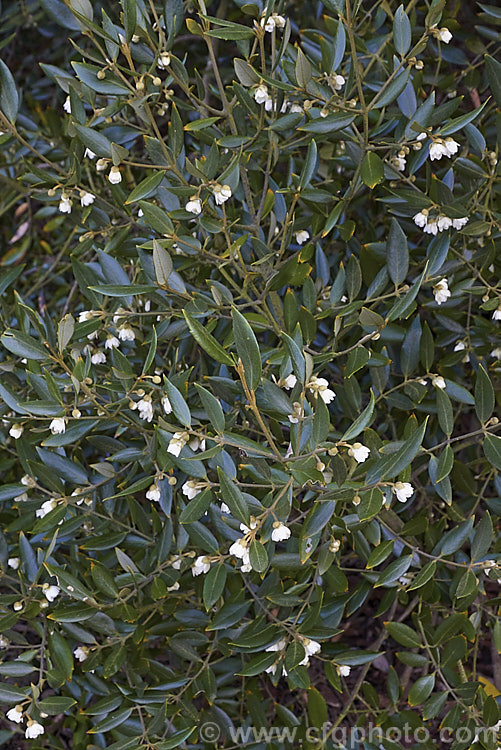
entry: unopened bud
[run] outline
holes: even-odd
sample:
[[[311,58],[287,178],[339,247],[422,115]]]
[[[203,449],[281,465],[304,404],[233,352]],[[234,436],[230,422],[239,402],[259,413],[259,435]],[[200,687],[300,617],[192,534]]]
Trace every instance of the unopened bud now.
[[[106,75],[106,74],[105,70],[99,70],[96,75],[99,80],[101,80],[105,79]]]

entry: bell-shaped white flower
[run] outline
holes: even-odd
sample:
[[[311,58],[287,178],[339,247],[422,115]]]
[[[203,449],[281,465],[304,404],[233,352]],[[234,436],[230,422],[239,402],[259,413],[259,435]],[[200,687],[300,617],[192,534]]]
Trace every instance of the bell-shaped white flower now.
[[[42,587],[44,595],[49,602],[53,602],[57,597],[60,593],[60,589],[58,586],[45,584]]]
[[[84,158],[88,158],[92,160],[94,160],[96,156],[96,155],[92,150],[87,147],[86,148],[84,152]]]
[[[80,194],[80,199],[81,205],[82,207],[86,207],[94,203],[95,199],[95,195],[87,191],[81,191]]]
[[[78,661],[81,662],[85,661],[88,657],[89,652],[89,648],[88,647],[84,645],[85,646],[78,646],[78,647],[74,649],[73,654]]]
[[[72,209],[72,204],[71,200],[67,195],[63,194],[62,193],[59,205],[59,211],[63,213],[67,213],[70,214]]]
[[[34,739],[43,734],[45,730],[43,726],[38,721],[34,721],[29,718],[27,720],[28,724],[25,733],[25,738],[30,739]]]
[[[358,462],[356,463],[362,463],[366,461],[370,454],[370,449],[359,442],[356,442],[349,448],[348,453],[351,456]]]
[[[105,171],[107,167],[108,161],[107,159],[101,158],[97,160],[96,165],[96,171],[99,172]]]
[[[295,387],[295,386],[297,382],[297,377],[293,374],[292,373],[278,383],[280,384],[279,385],[288,390],[290,390]]]
[[[255,89],[254,93],[254,97],[255,101],[259,104],[263,104],[270,98],[267,86],[262,84]]]
[[[106,354],[103,352],[99,350],[95,350],[93,354],[91,356],[91,363],[96,365],[106,363]]]
[[[429,151],[430,160],[440,160],[444,156],[449,156],[449,152],[442,139],[436,139],[430,144]]]
[[[446,388],[446,383],[445,379],[441,376],[437,376],[439,375],[433,377],[431,381],[432,385],[433,386],[437,388],[444,389]]]
[[[154,413],[152,401],[151,396],[147,394],[137,403],[137,407],[140,419],[145,420],[149,423],[153,420]]]
[[[459,230],[468,223],[469,219],[468,217],[463,217],[461,218],[453,219],[452,221],[452,225],[454,229]]]
[[[179,456],[184,446],[188,443],[189,439],[188,433],[184,432],[175,432],[172,439],[171,439],[166,451],[177,457]]]
[[[211,565],[209,560],[207,556],[198,556],[192,566],[192,575],[197,576],[201,574],[205,574],[209,572]]]
[[[121,325],[117,330],[118,336],[121,341],[135,341],[135,332],[132,327],[125,323],[125,324]]]
[[[338,668],[339,675],[345,677],[349,676],[349,675],[351,671],[351,667],[347,665],[339,665]]]
[[[146,498],[151,501],[155,502],[159,501],[161,497],[161,493],[159,485],[155,483],[150,486],[150,487],[146,493]]]
[[[397,482],[393,485],[392,490],[396,496],[399,502],[404,503],[413,495],[414,491],[413,485],[408,482]]]
[[[162,406],[164,411],[166,415],[168,415],[173,412],[172,411],[172,406],[170,401],[168,397],[164,396],[161,400]]]
[[[122,176],[120,170],[118,166],[112,166],[109,173],[108,178],[109,182],[112,184],[117,184],[121,182],[122,180]]]
[[[304,648],[306,657],[312,656],[317,653],[321,650],[321,644],[316,641],[303,636],[299,635],[299,638]]]
[[[10,427],[9,431],[9,435],[15,439],[19,439],[22,435],[24,430],[23,426],[17,423],[15,423]]]
[[[308,241],[310,237],[310,235],[308,231],[304,230],[299,230],[301,231],[296,232],[295,237],[297,244],[301,245]]]
[[[310,391],[316,398],[319,394],[326,405],[333,401],[336,396],[335,392],[328,388],[329,382],[324,378],[319,378],[312,375],[307,385]]]
[[[229,514],[231,513],[230,509],[226,503],[222,502],[220,508],[221,512],[225,514]]]
[[[451,157],[455,155],[460,148],[460,144],[450,137],[447,137],[444,142],[444,146],[447,152],[447,156]]]
[[[342,75],[336,74],[331,77],[331,78],[333,86],[336,91],[341,90],[342,88],[345,84],[345,79]]]
[[[118,348],[120,345],[120,341],[117,337],[112,335],[108,335],[104,344],[105,348],[105,349],[109,349]]]
[[[449,297],[451,297],[451,292],[448,287],[448,282],[447,278],[442,278],[433,288],[433,293],[436,301],[438,305],[440,305],[445,302],[446,302]]]
[[[163,70],[167,68],[170,64],[171,58],[170,54],[167,52],[161,52],[157,61],[157,68],[161,70]]]
[[[244,559],[248,555],[247,544],[243,537],[232,544],[229,549],[229,554],[230,554],[240,559]]]
[[[192,479],[185,482],[182,486],[182,493],[190,500],[196,497],[202,490],[204,485]]]
[[[443,27],[438,30],[437,37],[440,41],[446,44],[450,42],[453,37],[452,33],[450,32],[448,28],[444,27]]]
[[[66,429],[66,419],[62,417],[58,418],[54,418],[51,422],[49,426],[50,431],[53,435],[60,434],[64,433]]]
[[[192,196],[185,206],[185,210],[196,215],[202,214],[202,202],[197,196]]]
[[[421,228],[423,228],[427,225],[428,217],[428,212],[425,210],[422,211],[414,215],[413,220],[416,225]]]
[[[452,219],[444,215],[439,215],[437,219],[437,224],[439,233],[440,232],[449,229],[452,225]]]
[[[494,310],[494,311],[492,315],[492,319],[495,321],[501,320],[501,306]]]
[[[281,522],[273,522],[273,529],[271,537],[274,542],[278,542],[287,540],[291,535],[291,531],[286,525]]]
[[[17,570],[19,568],[20,562],[20,558],[16,557],[11,557],[13,558],[8,558],[7,562],[8,566],[12,568],[13,570]]]
[[[491,356],[499,360],[501,359],[501,347],[498,347],[493,350],[490,353]]]
[[[426,226],[423,229],[424,233],[431,234],[435,236],[437,235],[438,231],[438,219],[435,217],[428,219]]]
[[[18,723],[22,722],[23,718],[23,710],[21,705],[17,705],[8,711],[6,715],[9,720]]]
[[[68,95],[65,100],[63,104],[63,108],[66,113],[71,114],[71,103],[70,96]]]
[[[228,185],[224,185],[216,184],[212,189],[215,201],[217,205],[221,205],[229,199],[232,195],[231,189]]]

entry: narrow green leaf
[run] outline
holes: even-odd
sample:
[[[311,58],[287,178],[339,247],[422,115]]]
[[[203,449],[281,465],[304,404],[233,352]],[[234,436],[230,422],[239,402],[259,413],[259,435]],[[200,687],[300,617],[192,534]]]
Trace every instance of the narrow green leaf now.
[[[202,348],[211,357],[217,361],[230,367],[234,366],[234,361],[213,336],[193,317],[183,310],[183,314],[187,323],[189,329],[193,337]]]
[[[484,424],[488,421],[494,411],[495,399],[494,389],[489,376],[482,364],[479,364],[475,387],[475,411],[480,422]]]
[[[234,337],[238,355],[242,363],[244,370],[246,382],[251,391],[255,391],[261,381],[262,371],[262,366],[259,346],[253,331],[251,327],[243,315],[234,308],[232,312]]]
[[[360,176],[365,185],[372,189],[384,180],[384,166],[382,161],[378,154],[374,151],[369,151],[364,158],[362,162]]]

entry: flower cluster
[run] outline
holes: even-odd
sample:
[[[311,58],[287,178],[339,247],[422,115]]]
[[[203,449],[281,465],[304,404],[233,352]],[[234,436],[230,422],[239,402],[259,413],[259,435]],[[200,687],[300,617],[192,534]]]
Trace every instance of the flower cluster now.
[[[430,218],[428,209],[423,209],[413,216],[414,224],[423,229],[424,233],[435,235],[440,232],[445,231],[451,228],[459,230],[469,221],[468,217],[457,218],[453,219],[442,214],[431,217]]]

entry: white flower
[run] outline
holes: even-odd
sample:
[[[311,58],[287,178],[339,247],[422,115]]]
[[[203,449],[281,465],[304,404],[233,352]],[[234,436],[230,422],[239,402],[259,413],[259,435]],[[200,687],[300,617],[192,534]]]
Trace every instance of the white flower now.
[[[299,635],[299,638],[305,650],[306,658],[317,653],[321,650],[321,644],[314,640],[307,638],[303,636]]]
[[[30,487],[32,488],[36,486],[36,483],[34,479],[29,475],[25,474],[20,480],[20,483],[25,486]]]
[[[340,90],[345,84],[345,79],[342,75],[334,74],[331,79],[335,90]]]
[[[56,508],[57,504],[57,500],[49,500],[44,502],[40,508],[36,512],[36,517],[43,518],[54,509]]]
[[[458,341],[455,346],[453,351],[456,352],[465,350],[466,346],[465,342],[461,341]]]
[[[106,350],[107,349],[118,348],[120,345],[120,340],[116,337],[112,335],[108,335],[106,340],[104,344]]]
[[[271,33],[275,28],[280,29],[284,29],[286,21],[284,17],[275,13],[271,14],[265,22],[266,10],[262,17],[260,23],[264,28],[266,32]]]
[[[159,486],[155,483],[156,484],[152,484],[146,493],[146,498],[154,502],[158,502],[159,501],[161,496],[161,492]]]
[[[71,105],[70,96],[68,95],[63,104],[63,108],[66,113],[71,114]]]
[[[121,182],[122,180],[122,176],[119,167],[115,166],[112,166],[109,173],[108,178],[108,179],[111,184],[117,184]]]
[[[261,83],[256,89],[254,93],[254,97],[255,101],[259,104],[263,104],[270,98],[269,95],[267,86]]]
[[[501,359],[501,347],[499,347],[491,351],[490,355],[493,357],[494,357],[499,360]]]
[[[170,401],[168,397],[164,396],[161,400],[162,406],[166,415],[172,413],[172,406]]]
[[[297,424],[302,419],[303,415],[303,411],[302,406],[300,402],[293,402],[293,412],[287,416],[289,420],[292,424]]]
[[[44,733],[44,727],[38,722],[32,720],[28,718],[28,725],[25,731],[25,738],[32,739],[36,738]]]
[[[16,611],[21,611],[23,607],[23,603],[19,601],[13,603],[13,610]]]
[[[340,540],[338,539],[333,539],[329,546],[329,551],[333,553],[335,553],[339,551],[341,544]]]
[[[117,330],[119,339],[122,341],[135,341],[135,333],[133,329],[127,324],[122,324]]]
[[[221,512],[226,514],[230,514],[231,513],[230,509],[226,503],[222,502],[220,508]]]
[[[437,235],[438,229],[438,222],[437,218],[433,218],[428,221],[427,225],[423,228],[424,233],[430,234]]]
[[[255,530],[257,527],[257,521],[253,518],[251,516],[250,523],[250,527],[243,523],[242,524],[241,522],[239,527],[242,532],[247,535],[252,531],[250,530]]]
[[[103,352],[99,350],[95,350],[91,357],[91,363],[94,364],[102,364],[106,362],[106,354]]]
[[[87,321],[92,319],[95,315],[94,311],[90,311],[84,310],[86,311],[81,311],[78,315],[78,322],[80,323],[87,322]]]
[[[291,535],[291,531],[287,526],[280,522],[274,522],[271,537],[274,542],[278,542],[287,540]]]
[[[416,136],[416,139],[418,142],[423,140],[427,138],[428,136],[426,132],[421,132],[420,134]]]
[[[80,199],[81,205],[82,207],[86,207],[92,204],[95,200],[95,195],[89,192],[85,191],[81,191],[80,194]]]
[[[349,675],[351,671],[351,667],[346,665],[340,665],[339,664],[338,669],[340,676],[346,677],[349,676]]]
[[[181,556],[177,555],[176,555],[171,562],[171,567],[176,570],[179,570],[181,566],[182,560]]]
[[[71,201],[69,197],[63,194],[62,193],[61,199],[59,205],[59,211],[63,213],[67,213],[70,214],[72,209],[72,205]]]
[[[440,160],[444,156],[449,156],[449,152],[442,139],[438,139],[433,141],[429,149],[430,160]]]
[[[433,293],[436,301],[438,305],[440,305],[445,302],[446,302],[449,297],[451,297],[451,292],[448,287],[448,279],[444,278],[436,284],[433,288]]]
[[[171,57],[169,53],[165,52],[162,52],[159,56],[157,63],[157,67],[161,70],[163,70],[167,68],[170,64]]]
[[[224,185],[216,184],[212,189],[215,201],[217,205],[221,205],[231,197],[232,193],[231,189],[228,185]]]
[[[185,432],[175,432],[173,437],[170,441],[168,447],[166,451],[177,457],[179,456],[183,448],[189,440],[189,435]]]
[[[437,36],[440,41],[446,44],[448,44],[451,40],[453,36],[451,32],[445,27],[440,28],[438,32]]]
[[[393,485],[392,490],[396,496],[398,501],[404,503],[413,495],[414,489],[412,485],[408,482],[397,482]]]
[[[333,401],[336,396],[335,392],[328,388],[328,381],[324,378],[319,378],[313,375],[307,385],[310,391],[316,398],[319,393],[324,403],[328,404]]]
[[[148,422],[152,422],[154,414],[151,396],[147,395],[137,403],[137,407],[139,412],[139,417]]]
[[[443,377],[441,376],[434,376],[431,382],[433,386],[441,389],[445,389],[446,387],[446,383]]]
[[[101,158],[97,160],[96,165],[96,171],[99,172],[104,171],[107,167],[108,160],[103,158]]]
[[[183,494],[190,500],[191,500],[202,492],[203,485],[193,479],[188,479],[188,481],[183,484],[182,488]]]
[[[10,642],[8,639],[0,635],[0,648],[7,648]]]
[[[54,418],[51,422],[49,426],[50,431],[53,435],[60,434],[64,433],[66,429],[66,419],[61,417],[62,418]]]
[[[205,556],[199,556],[194,562],[192,566],[192,575],[197,576],[203,573],[204,574],[209,572],[211,566],[209,559]]]
[[[418,227],[423,228],[426,226],[428,218],[428,214],[426,211],[426,215],[424,212],[420,212],[413,216],[414,223],[418,226]]]
[[[92,150],[87,147],[86,148],[84,152],[84,158],[88,158],[92,160],[94,160],[96,156],[96,155]]]
[[[296,115],[303,114],[303,109],[300,104],[298,104],[295,102],[293,102],[290,107],[290,111],[291,115]]]
[[[229,549],[229,554],[230,554],[240,559],[246,560],[245,559],[248,555],[247,545],[245,539],[241,538],[232,544]]]
[[[403,156],[398,155],[393,157],[393,163],[397,171],[404,171],[406,166],[406,158]]]
[[[16,557],[12,557],[14,558],[9,558],[7,562],[8,566],[15,570],[19,569],[20,562],[20,558]]]
[[[21,705],[17,705],[8,711],[6,715],[9,720],[18,723],[22,722],[23,718],[23,710]]]
[[[179,581],[176,581],[172,586],[168,586],[167,589],[168,592],[175,591],[179,589],[180,587]]]
[[[279,381],[279,384],[283,387],[288,390],[290,390],[296,386],[297,380],[296,376],[294,374],[290,374],[285,378],[281,381]]]
[[[301,245],[308,241],[310,237],[310,235],[308,231],[304,230],[301,230],[295,233],[296,242]]]
[[[19,423],[14,423],[9,430],[9,435],[15,439],[19,439],[22,435],[24,430],[23,426],[18,424]]]
[[[88,647],[84,646],[78,646],[78,647],[74,649],[73,653],[76,659],[80,662],[81,662],[85,661],[88,657],[89,651]]]
[[[57,597],[60,593],[60,587],[53,585],[48,585],[44,584],[43,588],[43,592],[46,598],[49,602],[53,602]]]
[[[452,219],[444,215],[439,215],[437,220],[438,230],[440,232],[449,229],[452,225]]]
[[[353,457],[358,463],[362,463],[366,461],[370,454],[370,449],[362,444],[357,442],[350,447],[348,451],[349,455]]]
[[[188,444],[191,449],[195,452],[199,450],[204,451],[205,449],[206,443],[205,439],[201,439],[195,436],[191,438],[190,439]]]
[[[452,220],[452,224],[453,228],[458,230],[462,228],[469,221],[469,217],[464,217],[462,218],[454,219]]]
[[[492,319],[496,321],[501,320],[501,306],[500,306],[493,312]]]
[[[185,210],[196,215],[202,214],[202,203],[200,199],[194,196],[185,204]]]
[[[444,145],[447,152],[447,156],[451,157],[456,154],[460,146],[460,144],[450,137],[447,137],[445,140]]]

